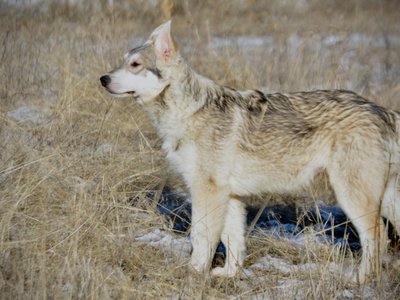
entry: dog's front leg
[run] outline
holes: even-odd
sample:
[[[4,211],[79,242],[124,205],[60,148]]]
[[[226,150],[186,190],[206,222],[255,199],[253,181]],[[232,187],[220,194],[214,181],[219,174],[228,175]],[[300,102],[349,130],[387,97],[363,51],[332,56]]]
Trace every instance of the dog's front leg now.
[[[194,269],[199,272],[209,271],[215,251],[220,239],[228,206],[229,197],[229,193],[226,187],[218,186],[212,178],[210,178],[202,182],[197,182],[191,190],[192,198],[192,215],[191,240],[193,249],[191,259],[191,264]]]
[[[232,277],[236,275],[238,270],[243,266],[243,262],[246,255],[245,239],[246,221],[246,212],[245,205],[238,198],[232,198],[229,202],[223,230],[221,234],[221,240],[225,247],[226,251],[226,257],[225,266],[214,268],[211,272],[211,276],[217,276]]]

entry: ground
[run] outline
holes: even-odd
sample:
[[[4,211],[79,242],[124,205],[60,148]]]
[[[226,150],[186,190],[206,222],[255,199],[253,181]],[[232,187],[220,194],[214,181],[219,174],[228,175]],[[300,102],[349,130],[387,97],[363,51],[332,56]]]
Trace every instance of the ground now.
[[[179,178],[171,173],[164,159],[159,140],[139,106],[131,100],[110,98],[100,86],[99,77],[119,64],[125,51],[140,44],[155,27],[172,17],[177,47],[198,72],[222,84],[240,88],[257,88],[270,92],[284,92],[324,88],[350,89],[386,107],[400,110],[400,9],[397,1],[315,1],[311,0],[293,1],[222,0],[218,1],[169,0],[105,1],[14,1],[0,2],[0,146],[0,293],[3,299],[47,298],[52,299],[283,299],[400,299],[399,271],[386,257],[383,277],[365,286],[347,281],[341,273],[357,264],[358,254],[320,241],[318,228],[307,229],[300,241],[260,232],[247,238],[248,252],[243,272],[233,279],[216,279],[193,273],[187,265],[190,249],[188,237],[173,232],[171,224],[156,206],[164,186],[168,185],[179,191],[185,190]],[[310,206],[322,197],[310,195],[297,201]],[[399,254],[396,245],[390,252],[392,257]],[[322,200],[332,199],[328,190]]]

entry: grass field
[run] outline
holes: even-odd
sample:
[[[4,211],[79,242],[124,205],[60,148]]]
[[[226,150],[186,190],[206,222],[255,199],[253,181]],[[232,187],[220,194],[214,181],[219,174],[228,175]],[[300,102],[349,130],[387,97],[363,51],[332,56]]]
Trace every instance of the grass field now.
[[[240,88],[262,88],[267,91],[294,91],[321,88],[341,88],[350,89],[386,107],[400,110],[400,4],[396,1],[319,1],[313,0],[291,1],[232,0],[208,1],[183,0],[179,1],[101,1],[89,0],[73,4],[66,1],[47,1],[34,5],[0,3],[0,261],[0,299],[295,299],[400,299],[400,272],[390,263],[385,264],[383,279],[363,287],[346,281],[334,268],[356,264],[359,256],[311,240],[300,245],[263,235],[248,239],[247,273],[233,279],[216,279],[192,273],[187,265],[188,251],[175,251],[171,244],[154,247],[137,238],[159,229],[169,238],[176,238],[169,225],[155,210],[157,196],[165,183],[182,189],[179,178],[171,174],[160,149],[160,142],[139,106],[129,99],[115,99],[106,94],[98,82],[100,76],[118,65],[125,51],[140,44],[155,27],[169,18],[173,17],[173,30],[180,50],[196,70],[222,84]],[[277,261],[275,266],[257,269],[254,264],[267,257]]]

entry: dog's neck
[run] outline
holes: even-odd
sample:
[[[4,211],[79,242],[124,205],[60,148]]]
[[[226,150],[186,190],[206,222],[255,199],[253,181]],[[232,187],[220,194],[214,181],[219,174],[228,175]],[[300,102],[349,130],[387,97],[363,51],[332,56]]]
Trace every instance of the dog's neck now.
[[[217,110],[226,113],[233,108],[238,106],[256,113],[264,109],[262,103],[266,102],[265,95],[261,92],[254,90],[239,91],[231,88],[219,85],[213,81],[200,75],[193,70],[182,58],[162,72],[162,76],[167,79],[168,83],[160,94],[154,99],[144,104],[144,109],[157,130],[159,135],[164,141],[168,139],[172,140],[177,139],[187,130],[194,126],[193,121],[205,122],[201,117],[201,111],[211,106],[215,106]],[[196,113],[200,118],[192,118]]]
[[[168,83],[160,94],[154,99],[143,105],[144,109],[148,115],[152,122],[159,132],[164,130],[166,126],[170,126],[174,122],[178,125],[182,124],[184,120],[191,116],[204,107],[207,103],[211,91],[222,88],[218,84],[196,73],[183,59],[179,59],[176,63],[172,65],[166,70],[162,72],[162,76],[168,79]]]

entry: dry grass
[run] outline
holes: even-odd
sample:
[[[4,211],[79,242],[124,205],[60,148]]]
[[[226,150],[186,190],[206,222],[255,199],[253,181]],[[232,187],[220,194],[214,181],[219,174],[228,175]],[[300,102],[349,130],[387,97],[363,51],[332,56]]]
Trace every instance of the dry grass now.
[[[115,100],[103,92],[98,81],[99,76],[116,65],[124,51],[138,43],[157,25],[170,15],[174,18],[174,28],[183,53],[197,70],[221,83],[238,87],[264,87],[272,91],[291,91],[322,87],[327,88],[344,87],[351,80],[355,91],[386,106],[399,109],[400,91],[399,79],[400,45],[387,42],[384,47],[345,47],[347,37],[354,33],[379,37],[400,36],[400,12],[395,1],[334,1],[324,5],[317,1],[302,1],[307,7],[288,1],[225,0],[215,1],[179,1],[171,9],[166,0],[163,8],[154,1],[116,1],[111,7],[96,1],[83,1],[80,7],[52,4],[16,9],[0,3],[0,72],[1,76],[0,95],[0,293],[2,299],[81,299],[147,299],[162,298],[185,299],[202,298],[213,299],[262,297],[275,299],[296,297],[317,299],[346,298],[350,290],[354,298],[368,298],[369,288],[350,284],[327,268],[330,262],[347,265],[352,263],[352,256],[343,253],[334,247],[318,246],[313,242],[298,246],[269,237],[250,238],[247,267],[266,254],[299,264],[319,262],[322,266],[316,271],[283,273],[278,270],[255,270],[257,276],[232,279],[212,279],[191,273],[186,266],[186,259],[136,241],[134,237],[161,227],[168,230],[167,225],[154,209],[154,199],[146,198],[146,191],[157,190],[167,177],[167,169],[154,132],[138,106],[128,100]],[[257,50],[244,50],[243,45],[210,50],[207,46],[215,37],[260,36],[274,37],[273,52],[267,53]],[[383,281],[373,286],[373,297],[392,300],[399,296],[399,272],[388,267]],[[40,110],[43,122],[16,119],[9,113],[24,106]],[[329,53],[317,46],[310,48],[310,43],[318,43],[318,37],[341,35],[344,40],[329,48]],[[383,65],[384,79],[376,85],[373,76],[376,64]],[[302,39],[294,56],[288,50],[290,37]],[[346,69],[338,63],[344,51],[352,52]],[[325,55],[325,63],[321,63],[320,58]]]

